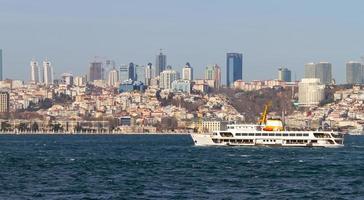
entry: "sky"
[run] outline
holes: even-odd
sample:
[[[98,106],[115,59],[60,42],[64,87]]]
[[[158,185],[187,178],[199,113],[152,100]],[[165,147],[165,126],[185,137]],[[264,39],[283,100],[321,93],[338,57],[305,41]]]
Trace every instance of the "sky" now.
[[[243,52],[243,79],[248,81],[259,79],[277,79],[277,69],[282,66],[292,70],[293,79],[303,78],[304,63],[326,61],[333,63],[333,77],[339,82],[345,82],[345,63],[350,60],[360,61],[360,57],[364,55],[363,41],[364,35],[364,0],[307,0],[303,1],[285,0],[104,0],[0,0],[0,49],[3,49],[4,78],[30,80],[30,59],[35,58],[40,62],[47,57],[52,63],[57,77],[64,72],[69,72],[75,75],[82,75],[88,72],[89,62],[94,60],[96,55],[99,59],[114,59],[118,65],[133,62],[143,66],[150,62],[155,63],[155,57],[161,48],[167,56],[167,64],[178,70],[188,61],[194,67],[196,78],[203,78],[205,65],[216,64],[222,66],[223,80],[225,80],[226,52]]]

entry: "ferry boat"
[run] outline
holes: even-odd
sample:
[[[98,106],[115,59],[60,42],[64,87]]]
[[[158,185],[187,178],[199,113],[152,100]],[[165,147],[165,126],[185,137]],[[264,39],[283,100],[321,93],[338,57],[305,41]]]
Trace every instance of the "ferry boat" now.
[[[261,123],[256,125],[254,124],[235,124],[227,125],[227,130],[221,131],[216,131],[211,134],[207,134],[195,133],[191,135],[195,145],[200,146],[208,146],[212,145],[221,146],[271,146],[294,147],[344,147],[344,134],[333,131],[288,131],[284,130],[283,122],[278,119],[266,119],[267,106],[260,121]]]

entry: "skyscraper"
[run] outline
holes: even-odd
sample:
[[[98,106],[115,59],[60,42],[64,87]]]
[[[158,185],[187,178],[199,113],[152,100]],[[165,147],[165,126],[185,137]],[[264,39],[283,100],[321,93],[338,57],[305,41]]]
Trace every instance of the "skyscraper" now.
[[[40,82],[39,77],[39,70],[38,63],[37,61],[33,59],[30,63],[31,69],[31,82],[34,83],[38,83]]]
[[[89,81],[92,82],[95,80],[102,80],[103,76],[102,78],[103,75],[102,62],[93,61],[95,62],[91,62],[90,65],[89,77]]]
[[[160,74],[160,73],[166,69],[167,62],[166,55],[163,55],[161,51],[160,54],[156,56],[156,64],[155,69],[156,67],[156,74],[154,75],[159,76]]]
[[[3,80],[3,53],[1,48],[0,51],[0,81]]]
[[[228,88],[229,87],[232,86],[235,81],[238,80],[242,80],[243,62],[243,55],[240,53],[227,53],[227,61],[226,59],[227,65],[227,79],[226,79]]]
[[[332,67],[331,63],[325,62],[320,62],[318,63],[309,63],[305,64],[305,78],[316,78],[320,79],[320,83],[323,84],[330,84],[332,81]]]
[[[321,83],[324,84],[331,84],[332,82],[332,67],[331,63],[325,62],[320,62],[316,64],[316,78],[319,78]]]
[[[205,79],[208,80],[214,80],[215,82],[215,88],[219,88],[221,85],[221,69],[218,65],[214,64],[216,65],[208,65],[205,69]]]
[[[193,68],[189,65],[191,64],[187,62],[185,66],[183,67],[182,72],[182,79],[185,80],[193,80]]]
[[[278,80],[281,80],[287,82],[291,82],[291,71],[289,69],[285,68],[279,68],[278,71]]]
[[[134,80],[135,80],[135,66],[133,62],[129,63],[129,70],[128,68],[129,75],[129,79]]]
[[[316,64],[314,63],[308,63],[304,65],[304,78],[316,78]]]
[[[351,61],[346,63],[346,80],[348,84],[359,84],[363,83],[363,67],[361,63],[353,61]]]
[[[53,84],[53,70],[51,64],[51,62],[46,59],[43,62],[43,82],[45,85],[49,85]]]
[[[119,71],[119,80],[122,82],[128,80],[129,80],[129,65],[121,65]]]
[[[145,68],[145,85],[150,85],[151,79],[154,78],[154,70],[152,64],[153,63],[148,63],[146,67]]]
[[[163,89],[172,89],[172,82],[178,79],[178,73],[176,71],[172,70],[164,70],[160,75],[160,88]]]
[[[108,86],[116,86],[116,85],[119,80],[119,75],[118,70],[117,70],[114,68],[110,70],[108,74],[108,80],[107,78],[108,84]]]
[[[145,66],[137,65],[135,67],[135,80],[138,81],[143,82],[145,85],[146,77],[145,70]]]

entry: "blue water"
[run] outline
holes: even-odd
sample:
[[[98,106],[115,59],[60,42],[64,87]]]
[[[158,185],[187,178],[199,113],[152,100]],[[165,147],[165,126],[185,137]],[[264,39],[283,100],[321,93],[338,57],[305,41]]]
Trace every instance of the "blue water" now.
[[[0,138],[0,199],[208,199],[341,199],[364,199],[364,137],[360,136],[346,137],[346,147],[337,149],[311,148],[279,148],[257,147],[195,147],[188,136],[133,135],[117,136],[54,136],[40,135],[34,136],[14,135],[2,136]]]

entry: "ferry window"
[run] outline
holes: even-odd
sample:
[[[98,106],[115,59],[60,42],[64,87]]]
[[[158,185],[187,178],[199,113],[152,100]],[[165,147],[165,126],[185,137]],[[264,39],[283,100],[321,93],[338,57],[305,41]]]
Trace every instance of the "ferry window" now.
[[[269,133],[269,136],[274,136],[276,134],[272,133]]]
[[[283,136],[288,136],[288,134],[286,133],[284,133]]]
[[[265,136],[268,136],[268,133],[264,133],[261,135]]]
[[[244,136],[247,136],[247,133],[243,133],[240,135]]]
[[[254,136],[254,133],[249,133],[249,136]]]
[[[303,136],[307,136],[306,137],[310,135],[306,133],[307,134],[303,134]]]
[[[294,133],[290,133],[289,136],[295,136],[295,134]]]
[[[261,133],[256,133],[256,136],[261,136]]]
[[[282,134],[280,133],[276,133],[276,136],[282,136]]]
[[[241,136],[241,133],[236,133],[236,136]]]
[[[297,136],[301,136],[303,135],[298,133]]]

